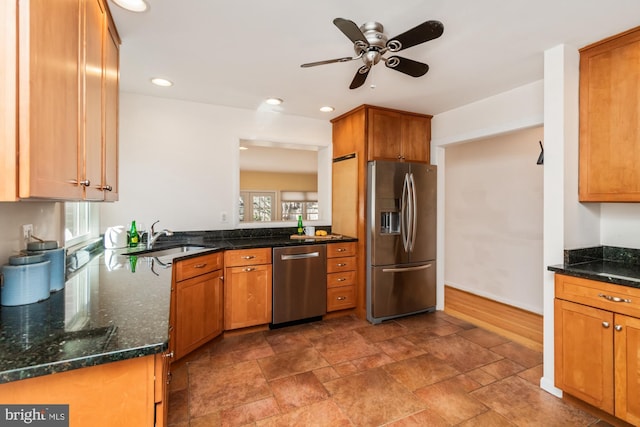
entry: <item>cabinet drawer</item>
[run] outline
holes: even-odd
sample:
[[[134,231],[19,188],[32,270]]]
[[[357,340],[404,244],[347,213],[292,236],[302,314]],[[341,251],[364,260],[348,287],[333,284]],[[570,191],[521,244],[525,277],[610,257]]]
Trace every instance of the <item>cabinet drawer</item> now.
[[[327,289],[327,312],[344,309],[356,307],[355,291],[355,286],[341,286]]]
[[[327,275],[327,288],[346,286],[351,285],[355,285],[356,271],[343,271],[345,272],[332,273]]]
[[[640,317],[640,289],[637,288],[613,284],[559,274],[555,274],[555,294],[556,298],[567,300],[614,312],[628,315],[636,317]]]
[[[332,243],[327,245],[327,258],[343,257],[348,256],[354,256],[356,253],[356,242],[350,242],[348,243]]]
[[[214,271],[223,268],[223,256],[221,252],[191,258],[177,262],[174,266],[175,270],[175,280],[180,281]]]
[[[271,264],[271,258],[272,248],[256,248],[254,249],[247,249],[226,251],[224,259],[225,261],[225,267],[231,267],[248,265]]]
[[[347,271],[356,270],[356,257],[340,257],[338,258],[331,258],[327,259],[327,273],[333,273]]]

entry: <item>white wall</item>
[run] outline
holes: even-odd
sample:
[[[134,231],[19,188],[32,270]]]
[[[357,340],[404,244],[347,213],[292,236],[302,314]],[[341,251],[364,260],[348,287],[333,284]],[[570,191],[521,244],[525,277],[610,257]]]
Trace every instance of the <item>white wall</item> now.
[[[543,222],[543,166],[535,164],[540,151],[538,141],[543,139],[543,127],[536,127],[489,138],[471,143],[453,145],[446,148],[445,181],[445,281],[447,285],[530,311],[542,314],[542,290]]]
[[[614,204],[604,203],[600,205],[601,213],[601,220],[600,225],[602,245],[623,247],[640,249],[640,203],[618,203]]]
[[[149,227],[154,220],[161,220],[159,227],[179,231],[232,229],[237,227],[237,199],[239,192],[239,163],[238,144],[240,139],[257,140],[311,145],[325,148],[319,151],[319,159],[329,164],[319,168],[319,192],[326,197],[319,200],[322,217],[330,223],[330,191],[331,125],[329,121],[316,120],[270,112],[261,112],[123,93],[120,98],[120,154],[119,161],[120,193],[118,203],[101,205],[101,232],[108,226],[128,224],[133,219]],[[223,212],[229,218],[225,223],[221,218]],[[325,177],[321,183],[320,174]]]
[[[60,246],[64,244],[64,225],[63,204],[54,202],[2,202],[0,206],[0,265],[6,264],[10,255],[17,255],[21,250],[26,249],[26,243],[22,238],[22,224],[32,224],[34,228],[33,235],[46,240],[57,240]]]

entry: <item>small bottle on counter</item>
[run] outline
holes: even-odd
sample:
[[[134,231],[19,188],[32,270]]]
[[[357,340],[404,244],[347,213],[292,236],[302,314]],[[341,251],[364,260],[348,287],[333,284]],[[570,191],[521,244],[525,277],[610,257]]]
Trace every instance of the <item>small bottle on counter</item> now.
[[[302,221],[302,216],[300,215],[298,215],[297,230],[297,234],[299,235],[303,235],[304,233],[304,227]]]
[[[139,238],[136,225],[136,220],[132,221],[129,233],[129,246],[131,247],[135,247],[137,246],[139,242]]]

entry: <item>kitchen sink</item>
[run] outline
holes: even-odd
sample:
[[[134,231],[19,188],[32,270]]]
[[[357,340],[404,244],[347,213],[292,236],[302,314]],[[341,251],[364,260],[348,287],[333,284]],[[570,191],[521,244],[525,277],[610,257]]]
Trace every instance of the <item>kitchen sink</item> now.
[[[181,245],[181,246],[169,248],[149,249],[144,249],[139,251],[126,253],[126,256],[148,257],[157,258],[163,258],[172,259],[177,256],[192,252],[205,250],[216,249],[207,247],[194,245]]]

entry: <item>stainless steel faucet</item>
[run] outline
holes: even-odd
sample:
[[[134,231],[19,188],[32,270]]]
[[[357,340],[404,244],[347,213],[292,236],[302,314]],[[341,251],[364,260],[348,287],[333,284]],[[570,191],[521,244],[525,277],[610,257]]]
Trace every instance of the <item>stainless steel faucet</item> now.
[[[162,235],[171,236],[173,235],[173,232],[167,229],[163,229],[163,230],[156,233],[154,230],[154,226],[160,221],[158,220],[153,223],[147,236],[147,249],[151,249],[156,240]]]

